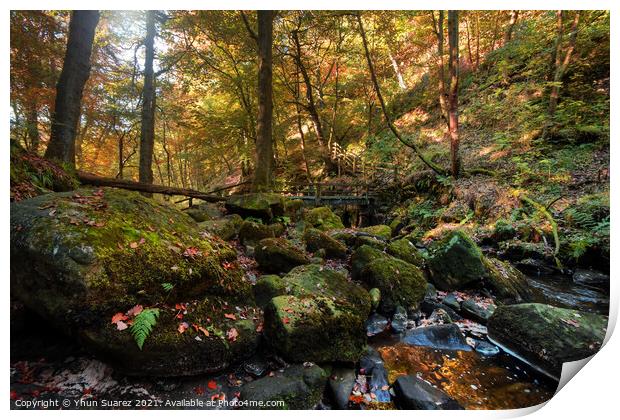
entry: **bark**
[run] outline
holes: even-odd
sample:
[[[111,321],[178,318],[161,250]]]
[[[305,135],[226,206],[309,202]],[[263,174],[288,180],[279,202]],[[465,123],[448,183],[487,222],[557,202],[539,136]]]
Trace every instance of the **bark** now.
[[[510,20],[505,32],[504,37],[504,45],[511,41],[512,37],[512,34],[513,30],[518,18],[519,12],[518,10],[512,10],[510,16]]]
[[[39,123],[38,118],[38,110],[35,102],[33,101],[28,107],[26,111],[26,122],[27,142],[29,151],[37,155],[40,143],[40,134],[38,126]]]
[[[274,157],[272,127],[273,108],[272,63],[273,23],[273,11],[265,10],[257,10],[258,20],[258,32],[257,36],[258,54],[258,106],[256,148],[255,167],[253,189],[257,191],[270,191],[273,187]]]
[[[399,66],[396,60],[391,53],[392,52],[388,52],[389,58],[393,69],[397,78],[399,86],[401,90],[401,91],[405,91],[407,88],[407,86],[405,82]]]
[[[556,48],[555,59],[555,69],[552,88],[551,90],[548,111],[550,119],[555,115],[559,98],[559,94],[562,80],[570,62],[575,47],[578,27],[580,16],[580,12],[576,10],[571,29],[571,31],[567,48],[563,58],[561,56],[561,48]],[[561,29],[562,21],[562,11],[559,14],[559,23],[558,46],[561,47],[561,36],[564,29]]]
[[[438,21],[435,21],[434,11],[432,13],[434,26],[438,44],[438,51],[439,62],[438,66],[439,100],[441,113],[444,120],[448,125],[447,99],[445,83],[444,44],[444,12],[439,10],[439,17]]]
[[[454,178],[458,178],[460,172],[459,139],[458,112],[458,91],[459,69],[459,59],[458,40],[459,36],[458,27],[458,11],[450,11],[448,13],[449,51],[449,62],[450,84],[448,105],[449,111],[449,126],[450,140],[451,162],[451,173]]]
[[[75,167],[75,140],[79,119],[82,97],[84,86],[90,75],[90,61],[95,31],[99,18],[99,12],[91,10],[75,10],[70,19],[68,42],[63,66],[57,86],[54,112],[52,118],[52,123],[50,139],[45,155],[46,158],[63,162],[71,167]]]
[[[142,104],[140,140],[139,177],[140,182],[149,184],[153,182],[153,173],[152,169],[154,145],[155,123],[155,79],[153,67],[154,59],[154,41],[156,33],[155,20],[156,11],[150,10],[146,12],[146,35],[144,40],[145,50],[145,59],[144,80]]]

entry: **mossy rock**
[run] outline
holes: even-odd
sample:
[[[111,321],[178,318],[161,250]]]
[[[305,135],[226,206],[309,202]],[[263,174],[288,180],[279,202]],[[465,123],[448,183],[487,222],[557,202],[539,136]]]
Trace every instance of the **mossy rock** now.
[[[300,221],[302,216],[303,204],[304,206],[303,200],[295,199],[288,199],[284,201],[284,215],[289,218],[294,222]]]
[[[184,210],[184,212],[197,222],[202,222],[215,219],[218,219],[224,216],[222,209],[215,203],[203,203],[201,204],[192,206]]]
[[[170,375],[196,374],[217,369],[235,359],[228,351],[226,358],[219,352],[176,360],[169,355],[193,353],[195,344],[185,340],[172,340],[179,325],[168,325],[166,316],[162,316],[142,350],[138,350],[128,330],[117,332],[109,321],[114,314],[125,311],[137,304],[150,307],[179,302],[225,301],[250,308],[255,308],[250,282],[245,281],[236,260],[236,252],[220,239],[202,235],[198,226],[189,216],[180,211],[134,193],[110,188],[81,188],[74,192],[46,194],[11,205],[11,290],[19,299],[62,331],[80,339],[101,356],[113,360],[137,374]],[[206,318],[211,306],[197,311],[197,316]],[[161,283],[168,283],[174,287],[168,292]],[[164,353],[168,354],[169,361],[165,363]]]
[[[488,271],[488,274],[483,282],[495,295],[499,299],[505,302],[518,303],[525,301],[531,298],[532,292],[528,284],[526,277],[517,269],[510,264],[494,258],[484,257],[484,264]]]
[[[234,195],[229,197],[225,204],[226,209],[231,213],[238,214],[244,218],[251,217],[260,218],[264,222],[268,222],[275,217],[284,215],[284,200],[282,196],[272,193],[250,193],[252,194]]]
[[[364,245],[372,247],[380,251],[384,250],[386,246],[386,243],[384,239],[367,234],[363,233],[365,234],[360,234],[356,235],[355,239],[354,248],[356,249]]]
[[[362,280],[371,288],[378,288],[381,292],[381,302],[379,306],[379,312],[386,314],[392,314],[398,305],[402,306],[408,309],[417,309],[424,298],[426,290],[427,281],[422,271],[415,266],[404,261],[390,257],[375,259],[365,266],[361,274]]]
[[[251,245],[253,246],[261,240],[268,238],[272,238],[276,236],[274,230],[272,226],[252,221],[244,220],[239,231],[239,239],[242,245]]]
[[[427,266],[429,270],[431,280],[439,289],[447,291],[457,290],[473,282],[484,279],[487,273],[487,269],[484,264],[482,252],[474,242],[462,231],[458,230],[449,233],[444,238],[433,243],[427,261]]]
[[[396,240],[389,243],[386,249],[387,253],[395,257],[410,263],[419,267],[424,264],[424,260],[419,249],[407,238],[403,238]]]
[[[363,288],[348,281],[343,274],[316,264],[294,268],[283,280],[287,295],[275,296],[265,309],[265,335],[268,341],[285,359],[293,361],[308,361],[321,362],[344,361],[351,362],[357,360],[366,342],[364,323],[367,318],[371,308],[370,296]]]
[[[344,226],[340,218],[328,207],[317,207],[305,212],[302,219],[309,225],[322,231],[326,231],[334,229],[344,229]]]
[[[605,337],[608,318],[602,315],[555,307],[549,305],[534,303],[507,305],[498,307],[488,321],[489,338],[495,343],[523,358],[555,379],[559,378],[563,363],[583,359],[592,355],[598,351]]]
[[[305,230],[302,240],[305,242],[307,251],[311,252],[315,252],[321,249],[325,250],[325,256],[329,258],[346,258],[347,249],[343,244],[317,229],[313,228],[309,228]]]
[[[203,230],[212,234],[226,241],[234,239],[238,236],[243,219],[238,214],[233,214],[231,215],[227,215],[221,218],[206,221],[199,223],[199,227]]]
[[[387,256],[386,254],[368,245],[364,245],[355,250],[351,257],[351,274],[354,279],[360,279],[362,271],[369,263],[377,259],[383,258]]]
[[[354,246],[356,239],[356,235],[350,231],[344,230],[333,230],[327,233],[332,238],[340,242],[345,245],[350,247]]]
[[[275,372],[273,376],[269,376],[247,383],[240,388],[240,400],[249,402],[247,408],[244,404],[243,409],[281,409],[304,410],[313,409],[322,398],[328,375],[323,369],[316,365],[305,366],[299,365],[294,365],[288,367],[281,372]],[[271,402],[271,406],[254,407],[249,404],[256,401],[265,402]]]
[[[381,238],[387,240],[391,239],[392,230],[390,226],[384,225],[376,225],[374,226],[370,226],[358,229],[359,231],[367,233]]]
[[[256,302],[259,307],[264,307],[273,297],[286,294],[286,285],[283,279],[277,275],[263,275],[257,279],[256,283],[253,288]]]
[[[260,241],[256,247],[255,252],[255,258],[261,269],[268,273],[272,273],[276,274],[285,273],[289,271],[293,268],[300,265],[309,264],[310,260],[302,251],[297,248],[290,242],[282,238],[268,238]]]

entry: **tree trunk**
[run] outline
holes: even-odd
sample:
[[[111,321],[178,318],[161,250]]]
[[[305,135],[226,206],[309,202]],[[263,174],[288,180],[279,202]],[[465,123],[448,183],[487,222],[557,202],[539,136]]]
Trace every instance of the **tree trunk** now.
[[[258,46],[258,109],[255,166],[253,189],[257,191],[268,191],[273,189],[274,157],[272,127],[273,101],[272,92],[272,54],[273,32],[273,11],[265,10],[257,10],[258,24],[257,42]]]
[[[393,56],[389,50],[388,54],[391,64],[396,76],[397,76],[398,83],[401,90],[401,91],[405,91],[407,88],[407,86],[404,80],[404,78],[401,72],[398,64],[396,60]]]
[[[561,39],[563,32],[562,12],[558,12],[558,37],[557,46],[555,54],[555,69],[552,88],[550,94],[548,114],[551,120],[554,117],[557,107],[562,80],[567,69],[576,44],[577,30],[580,16],[580,12],[576,11],[573,21],[568,45],[563,59],[561,56]]]
[[[70,19],[68,42],[63,66],[57,86],[56,97],[51,130],[50,140],[45,154],[46,158],[56,160],[75,168],[75,140],[79,117],[84,86],[90,75],[90,61],[95,31],[99,18],[99,12],[91,10],[75,10]]]
[[[444,12],[439,10],[439,20],[435,23],[434,12],[432,13],[438,45],[438,50],[439,62],[438,66],[439,100],[441,113],[443,118],[447,125],[449,124],[448,118],[445,79],[444,46],[444,29],[443,25],[444,21]]]
[[[504,35],[504,45],[511,41],[512,37],[512,34],[513,30],[518,18],[519,12],[518,10],[512,10],[510,16],[510,20],[507,28]]]
[[[146,35],[144,40],[145,50],[144,84],[143,89],[140,141],[139,172],[139,181],[143,183],[149,184],[153,182],[153,173],[152,168],[154,144],[155,122],[155,79],[153,67],[154,59],[154,41],[156,33],[155,20],[155,11],[150,10],[146,12]],[[146,196],[151,195],[147,193]]]
[[[458,178],[460,171],[459,140],[458,113],[458,91],[459,69],[459,59],[458,40],[459,36],[458,25],[458,11],[453,10],[448,12],[449,51],[449,62],[450,84],[448,107],[449,109],[449,126],[450,140],[451,162],[451,173],[454,178]]]
[[[26,111],[26,126],[27,136],[28,142],[27,142],[29,151],[37,155],[39,149],[40,141],[40,134],[38,126],[38,111],[37,106],[34,100],[28,107]]]

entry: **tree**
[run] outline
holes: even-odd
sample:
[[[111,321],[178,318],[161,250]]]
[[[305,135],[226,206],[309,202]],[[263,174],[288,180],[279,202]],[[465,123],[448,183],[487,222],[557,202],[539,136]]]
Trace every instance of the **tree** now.
[[[449,65],[450,83],[448,103],[450,143],[451,167],[451,173],[454,178],[458,178],[460,172],[459,139],[458,108],[458,92],[459,70],[459,50],[458,42],[459,34],[458,11],[452,10],[448,12],[449,59]]]
[[[557,21],[558,29],[555,46],[553,54],[554,67],[553,82],[550,94],[548,112],[550,120],[554,117],[559,99],[559,93],[564,75],[568,67],[575,48],[578,27],[580,16],[580,11],[575,11],[568,44],[564,53],[562,50],[563,34],[564,30],[563,27],[564,11],[557,11]]]
[[[434,11],[431,12],[433,20],[433,25],[437,40],[437,52],[439,60],[438,65],[438,75],[439,97],[440,109],[445,122],[449,125],[448,118],[447,104],[445,82],[445,72],[444,53],[443,49],[444,43],[444,12],[439,10],[439,17],[437,21],[435,18]]]
[[[46,158],[62,162],[75,168],[75,140],[79,119],[82,97],[84,86],[90,75],[90,60],[95,32],[100,16],[98,11],[87,10],[83,11],[73,11],[70,22],[69,34],[63,68],[58,82],[50,139],[45,155]]]
[[[273,185],[274,156],[272,129],[273,100],[272,95],[273,90],[272,83],[272,64],[273,12],[268,10],[257,10],[258,26],[257,40],[258,52],[258,114],[257,119],[255,169],[253,187],[255,191],[266,191],[271,190]]]
[[[140,143],[139,180],[142,183],[153,184],[153,173],[152,169],[155,129],[155,79],[153,66],[154,62],[154,41],[156,33],[155,21],[156,19],[156,11],[150,10],[146,12],[146,35],[144,40],[145,52],[144,84],[142,95],[142,111],[141,120]]]
[[[512,33],[515,25],[517,21],[519,15],[519,11],[517,10],[512,10],[510,15],[510,19],[504,35],[504,45],[511,41],[512,37]]]

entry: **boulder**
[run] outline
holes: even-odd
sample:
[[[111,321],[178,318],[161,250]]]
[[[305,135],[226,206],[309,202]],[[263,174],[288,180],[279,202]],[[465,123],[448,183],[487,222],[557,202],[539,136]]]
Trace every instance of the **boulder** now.
[[[397,306],[391,321],[391,327],[394,332],[399,333],[404,332],[407,326],[408,321],[407,310],[401,306]]]
[[[252,319],[260,317],[252,296],[250,283],[244,280],[236,261],[236,252],[220,239],[201,234],[197,223],[183,212],[132,192],[108,188],[82,188],[73,192],[49,194],[11,204],[11,292],[60,331],[79,339],[87,348],[128,374],[167,376],[193,375],[220,370],[253,352],[258,339],[253,322],[248,320],[233,320],[224,317],[224,303],[245,308]],[[159,318],[140,350],[125,322],[134,319],[136,304],[146,308],[159,307]],[[176,309],[161,305],[166,302],[186,302],[188,307],[184,322],[197,324],[212,332],[208,335],[190,330],[180,335]],[[237,333],[234,341],[228,341],[225,334],[233,328]],[[110,323],[113,317],[122,322]]]
[[[389,257],[375,259],[365,266],[360,276],[363,282],[367,284],[370,288],[378,288],[381,292],[381,301],[379,305],[379,311],[385,314],[392,314],[399,304],[407,309],[417,309],[424,298],[427,283],[422,271],[413,265],[401,260]]]
[[[302,219],[310,226],[322,231],[326,231],[334,229],[344,229],[344,226],[340,218],[335,214],[332,211],[329,207],[317,207],[305,212]]]
[[[226,202],[225,206],[229,213],[239,214],[242,218],[252,217],[259,218],[264,222],[268,222],[275,217],[284,215],[284,202],[283,197],[277,194],[269,193],[250,193],[252,194],[234,195],[229,197]]]
[[[197,222],[202,222],[215,219],[221,218],[225,215],[223,211],[216,203],[203,203],[201,204],[192,206],[184,210],[189,216]]]
[[[489,338],[493,343],[522,358],[553,378],[559,379],[563,362],[579,360],[588,357],[597,352],[604,340],[608,320],[606,316],[574,310],[554,307],[549,305],[534,303],[507,305],[498,307],[488,321]]]
[[[242,224],[239,231],[239,239],[241,244],[255,246],[260,240],[268,238],[272,238],[276,236],[273,227],[269,225],[264,224],[246,220]]]
[[[440,390],[414,375],[406,375],[398,377],[395,382],[393,388],[396,395],[396,402],[399,408],[403,409],[418,410],[459,410],[463,409],[456,401]]]
[[[424,261],[419,249],[407,238],[402,238],[397,240],[396,240],[389,243],[386,249],[387,253],[395,257],[417,266],[419,267],[423,265]]]
[[[303,410],[313,409],[320,402],[327,380],[327,375],[325,371],[316,365],[305,366],[299,365],[292,365],[280,372],[275,372],[274,376],[269,376],[244,384],[240,390],[240,401],[248,403],[243,405],[243,409],[280,409]],[[271,404],[261,407],[251,406],[252,402],[261,402]],[[275,405],[276,402],[283,402],[283,405]]]
[[[463,301],[461,305],[461,314],[465,317],[473,320],[482,324],[486,325],[488,320],[496,309],[495,305],[491,304],[485,307],[478,303],[472,299],[468,299]]]
[[[199,223],[199,226],[201,230],[208,232],[226,241],[236,238],[243,222],[243,220],[238,214],[231,214],[233,215],[228,215],[221,218],[209,220]]]
[[[349,399],[356,380],[356,374],[354,369],[350,368],[334,368],[328,382],[328,388],[337,409],[344,410],[348,409]]]
[[[446,324],[444,325],[435,325],[416,328],[408,331],[403,339],[406,344],[411,345],[429,347],[440,350],[463,351],[472,351],[472,349],[466,342],[465,338],[456,324]]]
[[[355,250],[351,257],[351,274],[354,279],[360,279],[363,269],[371,262],[377,259],[383,258],[387,256],[386,254],[372,247],[366,245],[362,246]]]
[[[528,284],[526,277],[517,269],[510,264],[494,258],[484,258],[484,264],[488,272],[483,282],[493,293],[498,299],[504,302],[517,303],[529,300],[533,294]]]
[[[392,231],[390,227],[385,225],[373,225],[375,226],[370,226],[358,229],[359,231],[367,233],[385,240],[389,240],[391,237],[391,231]]]
[[[291,221],[296,222],[301,220],[303,206],[304,204],[303,200],[297,199],[286,199],[284,202],[284,216],[289,218]]]
[[[610,277],[603,273],[591,270],[577,269],[574,273],[572,279],[574,283],[584,287],[600,291],[604,291],[609,292],[610,288]]]
[[[362,246],[366,245],[376,249],[380,251],[384,250],[386,246],[386,241],[383,239],[378,237],[372,236],[369,234],[364,233],[360,233],[355,236],[355,241],[353,247],[356,249]]]
[[[442,303],[447,306],[456,311],[460,311],[461,309],[461,304],[457,299],[456,295],[454,293],[450,293],[443,299]]]
[[[283,279],[277,275],[263,275],[258,278],[253,288],[255,299],[259,307],[264,308],[273,297],[286,294],[286,285]]]
[[[373,336],[377,334],[381,333],[387,329],[389,322],[387,318],[377,313],[373,313],[368,319],[365,324],[366,334],[369,336]]]
[[[346,258],[347,249],[343,244],[326,234],[320,230],[313,228],[309,228],[305,230],[302,238],[306,245],[306,250],[310,252],[315,252],[321,249],[323,249],[327,258]]]
[[[377,288],[373,288],[369,290],[369,293],[371,300],[372,309],[375,310],[378,308],[381,298],[381,293],[379,289]]]
[[[478,247],[466,234],[459,230],[451,232],[442,239],[432,244],[429,257],[427,261],[431,281],[440,289],[448,291],[457,290],[473,282],[482,280],[487,274],[487,269],[484,264],[482,253]]]
[[[266,272],[278,274],[288,272],[293,268],[300,265],[309,264],[310,260],[303,252],[297,248],[290,242],[282,238],[268,238],[259,241],[255,249],[255,258],[260,268]]]
[[[295,362],[299,361],[328,362],[336,361],[349,362],[357,360],[366,342],[364,324],[370,311],[370,297],[364,289],[348,281],[345,276],[334,270],[315,264],[295,267],[290,273],[283,278],[288,294],[274,297],[265,309],[265,336],[273,348],[286,359]]]

